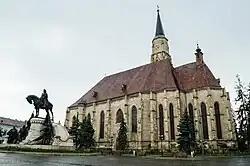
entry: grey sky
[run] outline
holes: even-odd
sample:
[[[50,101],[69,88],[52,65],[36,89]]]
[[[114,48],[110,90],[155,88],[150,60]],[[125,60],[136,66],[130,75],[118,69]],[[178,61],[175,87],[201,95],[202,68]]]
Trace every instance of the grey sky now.
[[[141,65],[149,63],[151,50],[151,41],[154,34],[156,18],[156,5],[159,5],[166,36],[169,40],[170,52],[175,66],[190,62],[195,60],[194,52],[198,41],[203,52],[205,61],[217,78],[221,78],[221,84],[229,90],[232,100],[235,96],[234,89],[235,76],[238,72],[244,81],[249,81],[250,39],[250,0],[212,0],[208,1],[192,0],[95,0],[88,1],[82,0],[42,0],[38,1],[30,0],[23,1],[17,0],[8,0],[0,2],[0,74],[1,78],[0,85],[0,92],[1,116],[24,120],[29,118],[33,108],[25,99],[26,95],[33,94],[40,96],[44,87],[48,90],[49,99],[54,105],[55,120],[64,122],[66,108],[78,99],[104,76]]]

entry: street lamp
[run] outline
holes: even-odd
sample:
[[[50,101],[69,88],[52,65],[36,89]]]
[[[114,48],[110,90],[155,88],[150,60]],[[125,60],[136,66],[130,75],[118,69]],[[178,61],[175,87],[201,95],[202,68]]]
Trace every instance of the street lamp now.
[[[164,135],[160,135],[161,147],[161,153],[163,156],[163,149],[162,142],[164,138]]]

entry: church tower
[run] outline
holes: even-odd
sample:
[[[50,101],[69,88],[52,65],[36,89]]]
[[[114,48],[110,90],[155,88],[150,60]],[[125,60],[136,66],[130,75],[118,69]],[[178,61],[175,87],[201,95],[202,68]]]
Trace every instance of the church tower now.
[[[157,10],[157,18],[156,29],[155,36],[152,41],[152,48],[151,61],[152,63],[158,61],[166,59],[169,59],[171,62],[171,56],[169,55],[169,51],[168,40],[165,36],[159,12],[159,7]]]

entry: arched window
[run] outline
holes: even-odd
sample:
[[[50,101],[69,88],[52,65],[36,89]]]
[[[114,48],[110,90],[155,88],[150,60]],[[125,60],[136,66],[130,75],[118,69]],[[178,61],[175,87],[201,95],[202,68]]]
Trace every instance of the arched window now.
[[[208,132],[207,116],[207,112],[205,103],[203,101],[201,104],[201,108],[202,120],[203,134],[203,138],[205,139],[209,139]]]
[[[171,140],[175,140],[175,129],[174,118],[174,114],[173,105],[171,102],[169,105],[170,122],[170,132]]]
[[[100,139],[103,139],[104,137],[104,122],[105,116],[104,111],[101,111],[100,118]]]
[[[123,117],[123,113],[121,109],[119,109],[116,114],[116,123],[121,123]]]
[[[191,103],[188,104],[189,115],[191,123],[191,136],[193,139],[194,141],[195,139],[195,129],[194,118],[193,107]]]
[[[159,132],[160,136],[164,139],[164,118],[163,107],[160,103],[159,108]]]
[[[221,124],[220,113],[219,104],[220,103],[216,102],[214,104],[215,117],[216,121],[217,137],[218,139],[222,139],[222,135]]]
[[[134,105],[132,108],[132,132],[136,133],[137,131],[137,109]]]

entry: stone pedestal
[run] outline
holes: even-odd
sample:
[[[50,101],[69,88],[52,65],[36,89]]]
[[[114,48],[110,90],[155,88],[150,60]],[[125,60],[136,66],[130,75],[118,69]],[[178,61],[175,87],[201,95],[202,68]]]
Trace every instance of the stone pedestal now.
[[[42,130],[44,126],[43,127],[43,123],[45,119],[43,118],[33,118],[30,120],[31,124],[30,129],[28,133],[28,135],[25,140],[20,143],[23,144],[29,144],[35,139],[42,135],[41,130]]]
[[[59,146],[72,146],[73,148],[73,140],[68,133],[68,132],[65,127],[60,124],[54,123],[52,123],[54,134],[53,142],[52,145]],[[25,140],[20,143],[21,144],[25,144],[27,145],[38,144],[32,141],[37,138],[42,135],[42,134],[41,130],[44,128],[43,124],[45,119],[43,118],[32,118],[30,122],[31,122],[30,131],[29,129],[28,135]]]

